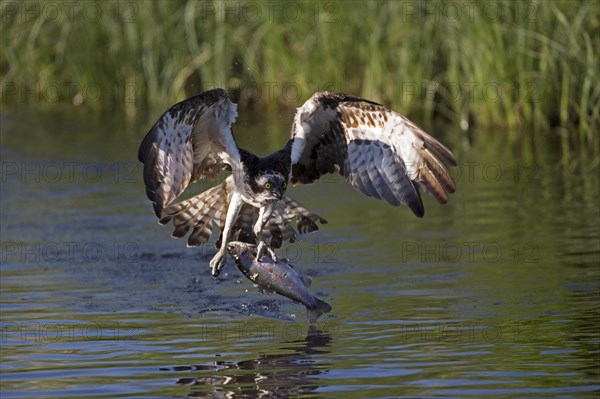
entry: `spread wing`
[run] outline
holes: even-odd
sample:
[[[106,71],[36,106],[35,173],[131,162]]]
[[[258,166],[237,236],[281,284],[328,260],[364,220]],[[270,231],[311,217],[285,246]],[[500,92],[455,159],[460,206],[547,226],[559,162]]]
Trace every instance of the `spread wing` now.
[[[216,89],[195,96],[176,104],[164,113],[147,134],[141,144],[138,153],[138,158],[144,165],[144,181],[148,198],[152,201],[156,215],[160,218],[162,210],[181,194],[190,182],[217,176],[224,169],[231,170],[235,173],[240,166],[240,154],[232,132],[231,127],[237,117],[237,106],[231,102],[224,90]]]
[[[424,212],[419,187],[442,203],[448,202],[448,194],[455,191],[455,183],[442,163],[455,166],[456,162],[451,152],[444,146],[403,116],[379,104],[361,98],[333,92],[317,92],[295,114],[291,137],[292,183],[311,183],[324,174],[338,172],[363,194],[383,200],[394,206],[405,204],[420,218]]]

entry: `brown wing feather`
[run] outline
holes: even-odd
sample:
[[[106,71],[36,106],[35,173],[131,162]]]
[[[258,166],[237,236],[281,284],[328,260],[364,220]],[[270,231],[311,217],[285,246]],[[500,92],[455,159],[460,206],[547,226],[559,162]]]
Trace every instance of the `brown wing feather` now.
[[[361,98],[338,93],[320,92],[314,94],[296,113],[291,135],[292,183],[310,183],[329,173],[338,172],[363,194],[384,200],[392,205],[406,204],[418,216],[423,216],[424,210],[418,187],[422,188],[442,203],[448,202],[448,194],[455,191],[455,184],[442,162],[451,165],[457,165],[454,157],[448,149],[403,116],[379,104]]]
[[[144,181],[148,198],[152,201],[156,215],[160,217],[164,207],[168,205],[183,192],[190,182],[217,175],[224,169],[235,169],[239,166],[240,155],[231,130],[231,126],[237,117],[237,107],[230,100],[224,90],[216,89],[199,94],[175,105],[164,113],[143,139],[138,151],[138,158],[144,165]]]

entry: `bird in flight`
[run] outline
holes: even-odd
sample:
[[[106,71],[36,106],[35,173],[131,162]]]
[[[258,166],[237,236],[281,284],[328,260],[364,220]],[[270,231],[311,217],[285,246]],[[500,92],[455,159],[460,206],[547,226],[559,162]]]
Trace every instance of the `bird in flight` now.
[[[425,214],[420,194],[421,189],[443,204],[448,201],[448,194],[455,192],[455,184],[444,164],[455,166],[457,161],[447,148],[399,113],[367,99],[329,91],[317,92],[298,109],[294,117],[290,138],[282,149],[264,157],[259,157],[237,146],[231,127],[237,118],[237,108],[223,89],[214,89],[194,96],[174,105],[163,114],[143,139],[137,157],[144,165],[143,172],[147,195],[161,224],[174,223],[173,237],[181,238],[191,231],[187,241],[188,246],[200,246],[208,241],[215,228],[220,235],[215,245],[219,249],[210,262],[212,274],[217,277],[226,262],[227,244],[232,241],[258,242],[258,259],[267,251],[275,259],[274,249],[279,248],[285,240],[292,242],[296,238],[295,222],[298,232],[305,233],[318,230],[318,223],[328,222],[286,195],[287,182],[309,184],[330,173],[339,173],[356,189],[368,196],[383,200],[393,206],[406,205],[420,218]],[[188,199],[173,203],[190,183],[217,177],[224,172],[229,174],[222,183]]]

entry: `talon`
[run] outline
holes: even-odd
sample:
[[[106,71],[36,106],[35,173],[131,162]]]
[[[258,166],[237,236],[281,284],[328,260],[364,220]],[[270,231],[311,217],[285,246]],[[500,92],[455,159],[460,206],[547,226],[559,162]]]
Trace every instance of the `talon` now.
[[[268,251],[274,263],[278,261],[278,258],[275,252],[272,248],[268,247],[267,246],[267,251]]]
[[[257,259],[261,259],[264,254],[266,249],[266,245],[264,241],[261,241],[258,246],[256,251],[256,257]]]
[[[257,251],[256,259],[262,259],[263,255],[264,256],[267,252],[271,258],[273,262],[277,262],[277,257],[273,249],[268,246],[264,241],[261,241],[258,246]]]
[[[217,277],[220,273],[223,268],[226,264],[226,257],[224,252],[220,251],[218,251],[215,255],[210,262],[211,274],[215,277]]]

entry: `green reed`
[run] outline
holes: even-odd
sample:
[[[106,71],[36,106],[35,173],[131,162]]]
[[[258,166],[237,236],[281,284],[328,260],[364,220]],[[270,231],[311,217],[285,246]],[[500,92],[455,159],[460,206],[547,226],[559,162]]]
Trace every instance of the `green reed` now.
[[[199,91],[218,86],[229,90],[241,107],[274,111],[298,106],[316,90],[330,89],[348,92],[379,101],[426,123],[439,118],[466,128],[474,124],[498,128],[503,132],[536,131],[558,132],[583,141],[597,141],[600,124],[600,6],[594,1],[516,1],[467,2],[373,1],[213,2],[160,0],[137,2],[128,1],[68,2],[3,1],[0,7],[2,15],[0,64],[2,104],[49,103],[72,103],[100,110],[115,110],[132,116],[142,109],[158,110]]]

